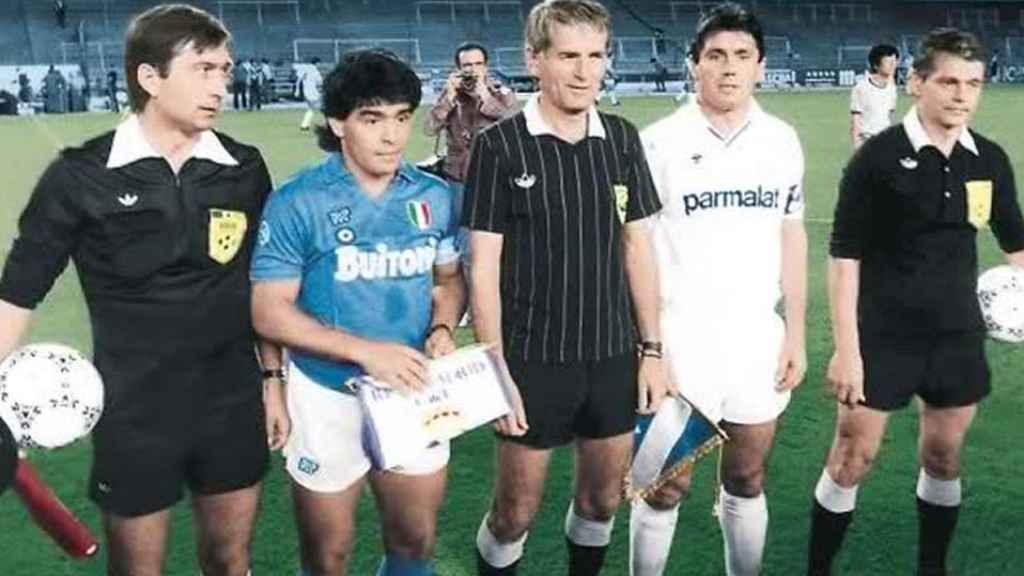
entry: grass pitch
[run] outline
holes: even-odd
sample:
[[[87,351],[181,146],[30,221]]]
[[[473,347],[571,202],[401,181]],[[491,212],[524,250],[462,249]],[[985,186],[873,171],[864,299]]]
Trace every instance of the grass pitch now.
[[[808,375],[783,418],[768,473],[767,488],[771,518],[764,570],[767,575],[787,576],[803,574],[811,495],[832,435],[834,408],[824,391],[823,378],[831,348],[824,275],[828,233],[839,174],[849,154],[846,92],[763,94],[762,106],[796,126],[806,155],[807,226],[810,239],[810,299],[808,315]],[[1016,443],[1024,401],[1024,348],[994,343],[989,344],[995,391],[982,407],[970,433],[964,456],[964,506],[951,555],[952,568],[960,576],[983,576],[1018,573],[1024,562],[1024,550],[1017,543],[1024,538],[1024,453]],[[856,518],[837,563],[837,573],[852,576],[913,574],[917,527],[915,504],[917,420],[913,408],[893,416],[876,469],[861,490]],[[0,157],[5,158],[0,199],[0,251],[6,256],[19,214],[38,176],[61,145],[78,143],[115,125],[118,117],[107,114],[0,119]],[[478,523],[488,504],[493,471],[492,434],[483,429],[454,442],[447,499],[439,517],[438,575],[462,576],[474,574],[473,544]],[[12,493],[0,497],[0,574],[5,576],[104,575],[104,553],[89,562],[70,561],[33,526]],[[226,113],[218,126],[237,139],[260,146],[277,183],[320,156],[311,135],[296,130],[302,110]],[[683,507],[668,573],[685,576],[724,574],[720,532],[711,511],[714,477],[711,459],[699,466],[690,500]],[[266,482],[262,509],[253,546],[254,575],[293,575],[297,564],[297,546],[288,487],[277,456]],[[561,525],[571,492],[572,454],[564,449],[555,455],[544,505],[531,534],[520,575],[545,576],[566,573]],[[55,340],[89,351],[88,317],[72,269],[61,278],[35,316],[30,341]],[[91,448],[84,442],[58,452],[31,454],[34,462],[69,507],[99,533],[98,510],[84,497]],[[1024,174],[1024,138],[1013,118],[1024,118],[1024,98],[1013,88],[989,87],[974,127],[1003,145],[1015,163],[1017,175]],[[165,574],[187,576],[197,575],[188,504],[176,507]],[[350,575],[373,574],[381,551],[380,537],[370,497],[360,507],[360,531]],[[673,110],[671,98],[625,98],[621,107],[610,109],[643,126]],[[620,511],[604,575],[627,575],[626,510]],[[983,269],[1001,261],[991,235],[983,232],[979,244]],[[418,129],[408,153],[411,159],[425,157],[433,143]],[[903,97],[901,113],[910,103]]]

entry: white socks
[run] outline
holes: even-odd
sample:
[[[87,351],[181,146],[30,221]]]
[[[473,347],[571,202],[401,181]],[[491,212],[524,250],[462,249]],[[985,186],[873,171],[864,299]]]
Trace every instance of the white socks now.
[[[921,468],[917,485],[917,496],[922,500],[928,503],[938,506],[952,507],[960,505],[962,496],[961,482],[959,478],[952,480],[943,480],[932,477],[925,472],[924,468]]]
[[[571,502],[566,515],[564,528],[566,537],[572,542],[580,546],[595,547],[603,547],[609,545],[614,522],[614,516],[606,522],[594,521],[583,518],[575,514],[574,502]]]
[[[751,499],[731,495],[721,487],[719,521],[723,534],[726,568],[728,576],[758,576],[760,572],[768,522],[768,511],[764,493]],[[630,523],[630,576],[661,576],[665,569],[678,517],[678,506],[665,511],[655,510],[641,500],[632,504]]]
[[[304,115],[301,123],[299,128],[306,129],[310,128],[314,115],[313,110],[307,109]]]
[[[658,510],[653,508],[642,499],[632,502],[630,518],[630,576],[661,576],[665,569],[678,518],[679,504],[667,510]]]
[[[822,507],[831,512],[838,514],[851,512],[855,509],[858,487],[857,485],[847,488],[838,485],[831,477],[825,468],[816,486],[814,494],[817,501]]]
[[[723,487],[720,492],[721,509],[719,516],[719,522],[723,532],[727,576],[758,576],[760,572],[768,521],[768,512],[764,493],[754,498],[745,498],[732,495],[726,492]]]
[[[524,533],[518,540],[510,543],[499,542],[488,527],[489,513],[483,519],[479,528],[476,541],[478,550],[485,561],[491,566],[497,568],[504,568],[511,565],[521,558],[528,533]]]

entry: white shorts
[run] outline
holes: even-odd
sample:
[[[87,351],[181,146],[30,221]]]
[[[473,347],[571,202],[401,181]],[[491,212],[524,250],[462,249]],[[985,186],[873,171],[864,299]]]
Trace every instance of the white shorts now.
[[[785,333],[783,320],[773,313],[759,322],[751,322],[729,329],[711,320],[695,321],[665,313],[662,317],[662,328],[665,353],[671,376],[682,394],[713,422],[726,421],[739,424],[757,424],[772,421],[778,417],[789,403],[790,391],[776,392],[775,372]]]
[[[294,481],[308,490],[319,492],[340,492],[364,476],[371,469],[371,462],[363,443],[363,414],[358,399],[353,395],[329,389],[315,383],[291,363],[289,367],[286,391],[288,411],[291,419],[291,433],[283,451],[286,458],[286,470]],[[411,464],[389,470],[393,472],[410,475],[431,474],[446,466],[449,458],[449,442],[444,442],[424,450],[422,456]]]

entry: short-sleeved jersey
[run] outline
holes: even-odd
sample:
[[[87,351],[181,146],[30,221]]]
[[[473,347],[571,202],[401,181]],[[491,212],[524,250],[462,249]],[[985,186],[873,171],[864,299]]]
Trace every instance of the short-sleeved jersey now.
[[[645,129],[640,135],[663,208],[653,221],[653,237],[659,268],[663,306],[684,318],[705,318],[709,313],[722,323],[772,314],[781,294],[781,228],[785,220],[802,220],[804,205],[802,185],[804,162],[800,144],[793,127],[762,111],[755,102],[745,124],[728,137],[719,136],[696,104],[688,105]]]
[[[890,126],[897,102],[897,93],[894,81],[890,81],[884,86],[879,86],[871,79],[870,74],[866,74],[859,78],[851,92],[850,112],[861,116],[861,132],[858,136],[861,142],[881,132]]]
[[[634,351],[634,327],[622,250],[623,229],[629,222],[644,219],[660,210],[635,126],[619,117],[590,109],[586,138],[574,143],[563,141],[543,119],[538,96],[529,101],[523,111],[483,130],[474,141],[466,183],[463,223],[471,229],[503,235],[500,274],[503,346],[506,355],[549,364],[600,360]]]
[[[321,87],[323,83],[323,79],[321,73],[316,65],[311,64],[304,67],[299,77],[299,82],[301,85],[304,99],[310,102],[315,102],[321,99]]]
[[[368,339],[395,342],[422,350],[432,313],[433,268],[458,259],[453,243],[458,224],[453,217],[452,193],[444,181],[403,162],[388,189],[378,198],[370,198],[360,189],[354,175],[347,170],[340,154],[334,153],[320,163],[303,170],[271,195],[263,216],[250,274],[254,282],[290,279],[300,279],[301,287],[296,303],[301,310],[323,324]],[[288,351],[294,364],[316,382],[331,389],[344,390],[346,381],[363,373],[359,366],[313,355],[298,348]]]
[[[1011,162],[1001,146],[968,129],[963,129],[948,158],[932,143],[919,119],[916,108],[911,108],[901,124],[891,127],[861,147],[848,163],[840,183],[830,247],[831,257],[859,261],[858,325],[862,334],[930,335],[985,330],[977,296],[977,232],[989,226],[1004,253],[1024,251],[1024,224]]]

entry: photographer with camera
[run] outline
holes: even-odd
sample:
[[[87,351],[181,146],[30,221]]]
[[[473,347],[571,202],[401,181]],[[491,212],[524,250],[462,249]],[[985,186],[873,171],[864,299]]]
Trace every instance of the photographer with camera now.
[[[461,214],[463,202],[464,181],[468,168],[471,145],[475,135],[491,124],[516,112],[516,96],[513,90],[488,75],[488,52],[482,45],[466,41],[456,49],[454,57],[456,68],[448,77],[442,94],[438,97],[427,119],[426,133],[439,139],[443,131],[446,144],[446,153],[430,171],[438,174],[448,181],[451,187],[457,214]],[[455,240],[463,269],[468,271],[469,257],[468,233],[465,228],[461,228]],[[468,321],[468,314],[460,324]]]
[[[452,183],[461,206],[462,183],[467,170],[470,147],[474,136],[485,127],[515,112],[516,97],[513,91],[488,75],[488,51],[480,44],[467,42],[462,44],[456,49],[454,57],[456,68],[448,77],[444,90],[430,112],[426,127],[428,136],[437,136],[443,131],[447,146],[447,151],[442,168],[443,176]]]

